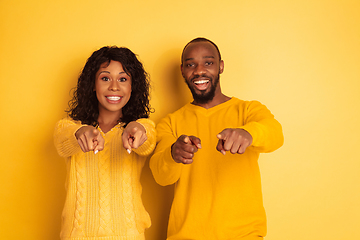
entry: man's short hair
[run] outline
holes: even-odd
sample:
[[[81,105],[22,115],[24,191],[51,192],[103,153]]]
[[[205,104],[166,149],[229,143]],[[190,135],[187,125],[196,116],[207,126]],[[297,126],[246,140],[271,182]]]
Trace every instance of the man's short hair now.
[[[212,44],[216,49],[218,53],[219,57],[219,60],[221,60],[221,55],[219,49],[215,43],[210,40],[206,38],[201,37],[197,37],[199,38],[196,38],[187,43],[183,49],[181,57],[181,63],[183,63],[183,58],[184,52],[187,46],[192,43],[199,42],[208,42]]]

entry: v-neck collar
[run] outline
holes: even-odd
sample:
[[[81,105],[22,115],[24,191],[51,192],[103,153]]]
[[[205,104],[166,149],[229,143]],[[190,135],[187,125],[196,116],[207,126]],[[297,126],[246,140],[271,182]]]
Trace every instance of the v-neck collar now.
[[[231,97],[228,101],[224,102],[213,107],[207,109],[203,107],[189,103],[186,106],[189,110],[196,111],[201,113],[205,115],[210,115],[214,113],[223,108],[228,107],[228,106],[233,104],[236,99],[237,98]]]
[[[107,132],[106,133],[104,132],[103,131],[100,127],[99,125],[98,128],[98,129],[101,133],[102,134],[105,136],[111,134],[111,132],[114,132],[116,128],[117,129],[118,129],[124,126],[124,123],[120,122],[113,127]]]

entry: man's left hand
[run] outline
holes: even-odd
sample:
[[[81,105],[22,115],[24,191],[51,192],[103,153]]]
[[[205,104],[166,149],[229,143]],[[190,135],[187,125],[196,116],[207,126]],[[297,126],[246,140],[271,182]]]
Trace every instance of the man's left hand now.
[[[233,154],[237,153],[242,154],[245,152],[246,148],[252,144],[253,139],[250,133],[243,129],[235,128],[227,128],[220,132],[217,136],[219,140],[216,149],[220,152],[225,155],[226,151],[230,151]]]

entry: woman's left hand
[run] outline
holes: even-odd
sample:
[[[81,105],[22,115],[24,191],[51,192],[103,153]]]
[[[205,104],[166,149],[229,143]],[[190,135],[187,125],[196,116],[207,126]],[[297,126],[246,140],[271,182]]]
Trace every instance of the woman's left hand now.
[[[140,123],[133,121],[126,126],[126,127],[123,132],[122,139],[124,148],[127,149],[127,150],[130,155],[132,147],[133,148],[137,148],[143,144],[147,139],[146,132],[145,128]]]

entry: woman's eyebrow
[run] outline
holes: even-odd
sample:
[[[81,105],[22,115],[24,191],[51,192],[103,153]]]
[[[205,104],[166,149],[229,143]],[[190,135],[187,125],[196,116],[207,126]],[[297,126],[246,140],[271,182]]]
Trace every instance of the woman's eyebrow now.
[[[108,71],[101,71],[99,74],[99,75],[103,73],[105,73],[112,74]],[[127,74],[124,70],[123,72],[119,72],[118,74]]]

